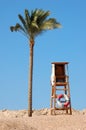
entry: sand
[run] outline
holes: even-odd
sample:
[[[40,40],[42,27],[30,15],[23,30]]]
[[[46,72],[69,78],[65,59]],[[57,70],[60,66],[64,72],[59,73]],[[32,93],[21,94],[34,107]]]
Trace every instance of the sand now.
[[[86,111],[85,109],[81,111],[76,110],[72,109],[73,113],[72,115],[68,115],[64,113],[63,114],[58,112],[57,113],[56,115],[50,115],[50,109],[45,108],[45,109],[38,110],[34,110],[33,112],[33,116],[32,117],[28,117],[28,115],[27,110],[0,110],[0,130],[86,130]]]

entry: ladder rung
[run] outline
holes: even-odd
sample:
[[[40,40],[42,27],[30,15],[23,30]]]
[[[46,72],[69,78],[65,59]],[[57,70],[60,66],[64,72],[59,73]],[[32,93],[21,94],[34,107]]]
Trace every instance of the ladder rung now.
[[[64,108],[66,107],[63,108],[56,108],[55,106],[54,110],[67,110],[71,108],[69,107]]]
[[[67,82],[57,82],[56,81],[55,86],[66,86],[70,84]]]
[[[58,88],[55,90],[67,90],[69,89],[63,88]]]

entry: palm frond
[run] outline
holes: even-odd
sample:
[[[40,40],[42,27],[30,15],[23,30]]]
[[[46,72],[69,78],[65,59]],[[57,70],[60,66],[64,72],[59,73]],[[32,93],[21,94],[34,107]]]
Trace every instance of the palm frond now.
[[[36,13],[37,11],[37,9],[33,10],[31,12],[31,21],[33,21]]]
[[[25,35],[27,35],[26,31],[18,22],[15,26],[11,26],[10,29],[13,33],[13,31],[18,31],[24,34]]]
[[[25,29],[27,30],[27,28],[26,23],[24,18],[19,14],[18,16]]]
[[[25,19],[27,27],[29,28],[31,22],[30,17],[29,11],[25,9]]]
[[[45,11],[47,12],[40,10],[39,15],[37,21],[38,24],[42,24],[50,14],[50,11]]]
[[[10,26],[11,33],[12,32],[14,31],[14,26]]]
[[[43,22],[42,27],[41,25],[41,29],[48,30],[56,28],[60,28],[61,26],[61,24],[60,23],[55,20],[57,19],[51,18]]]
[[[18,23],[14,26],[11,26],[10,29],[13,33],[13,31],[18,31],[20,29],[20,25]]]

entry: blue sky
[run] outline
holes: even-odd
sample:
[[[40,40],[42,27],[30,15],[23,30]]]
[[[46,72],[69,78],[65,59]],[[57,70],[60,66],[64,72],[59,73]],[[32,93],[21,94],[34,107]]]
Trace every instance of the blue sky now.
[[[69,67],[70,85],[71,91],[72,107],[76,109],[82,109],[86,108],[86,87],[85,83],[86,79],[86,0],[50,0],[0,0],[0,56],[0,109],[27,109],[28,107],[28,84],[29,54],[29,50],[28,39],[21,34],[16,32],[12,33],[9,28],[10,26],[20,22],[18,18],[18,14],[20,14],[24,16],[24,10],[27,9],[30,11],[36,8],[42,9],[48,11],[46,10],[50,10],[51,14],[50,17],[54,17],[55,18],[62,24],[62,28],[49,31],[45,32],[43,35],[39,36],[35,39],[34,54],[34,58],[33,93],[33,109],[38,109],[48,107],[49,109],[50,105],[50,100],[51,88],[50,84],[51,66],[51,62],[56,61],[54,62],[65,61],[69,62]]]

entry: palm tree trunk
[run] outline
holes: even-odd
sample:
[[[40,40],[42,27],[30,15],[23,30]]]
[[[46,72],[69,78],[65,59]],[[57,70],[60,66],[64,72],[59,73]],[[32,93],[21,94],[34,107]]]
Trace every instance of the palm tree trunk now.
[[[33,75],[33,57],[34,45],[34,41],[30,41],[30,51],[29,64],[29,87],[28,85],[29,90],[28,95],[29,93],[28,98],[28,116],[31,117],[32,115],[32,89]]]

